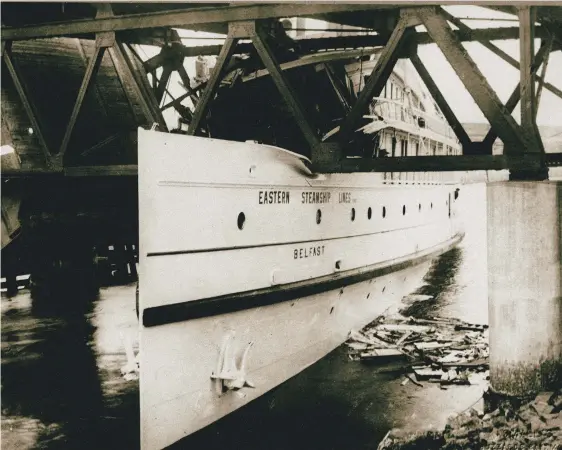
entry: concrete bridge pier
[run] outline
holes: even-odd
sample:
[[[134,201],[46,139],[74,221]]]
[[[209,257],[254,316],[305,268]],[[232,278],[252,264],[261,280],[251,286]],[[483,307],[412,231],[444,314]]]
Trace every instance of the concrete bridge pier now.
[[[490,375],[492,391],[515,398],[562,387],[562,183],[545,181],[511,181],[487,185],[488,274],[490,337]]]

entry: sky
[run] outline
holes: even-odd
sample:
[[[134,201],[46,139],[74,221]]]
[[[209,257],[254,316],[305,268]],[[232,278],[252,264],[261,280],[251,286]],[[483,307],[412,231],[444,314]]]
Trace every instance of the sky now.
[[[469,93],[435,43],[418,47],[419,55],[451,107],[461,122],[466,123],[473,122],[488,123]],[[504,104],[519,81],[519,71],[476,42],[464,43],[466,49],[499,97]],[[514,21],[471,20],[463,22],[472,28],[483,28],[504,26],[511,27],[519,25],[514,16],[476,6],[455,6],[444,7],[453,15],[460,18],[467,17],[476,18],[514,19]],[[546,89],[543,89],[537,116],[537,124],[549,126],[562,126],[562,100]],[[562,51],[551,53],[546,76],[547,81],[562,89]],[[181,37],[197,37],[197,40],[185,39],[184,44],[189,46],[200,45],[221,44],[220,40],[209,40],[200,38],[216,36],[208,33],[194,32],[186,30],[179,30]],[[517,60],[519,60],[519,40],[495,41],[496,45]],[[323,22],[307,19],[305,24],[307,28],[322,29],[329,25]],[[169,88],[181,96],[182,91],[176,91],[178,79],[173,77]],[[144,47],[147,58],[157,53],[158,49]],[[186,67],[190,75],[194,70],[194,60],[186,62]],[[512,114],[519,123],[519,107]],[[170,109],[166,115],[168,120],[175,114]],[[540,47],[540,39],[535,41],[535,52]],[[418,27],[420,31],[424,28]]]

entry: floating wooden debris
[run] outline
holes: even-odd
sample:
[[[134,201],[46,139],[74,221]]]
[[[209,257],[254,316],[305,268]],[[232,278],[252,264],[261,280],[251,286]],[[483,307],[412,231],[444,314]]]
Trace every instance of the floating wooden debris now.
[[[361,331],[351,333],[348,343],[351,360],[382,362],[387,359],[406,358],[410,360],[408,374],[402,384],[405,385],[409,380],[418,385],[424,386],[417,382],[423,380],[442,385],[459,385],[478,384],[479,380],[487,378],[487,371],[489,367],[488,326],[464,322],[453,318],[432,317],[423,319],[400,317],[388,318],[380,317]]]

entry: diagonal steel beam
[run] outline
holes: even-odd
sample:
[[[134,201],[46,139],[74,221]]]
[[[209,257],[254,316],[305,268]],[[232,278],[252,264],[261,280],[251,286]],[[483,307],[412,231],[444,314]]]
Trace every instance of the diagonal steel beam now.
[[[136,100],[139,104],[146,122],[146,125],[150,126],[156,121],[149,106],[148,105],[131,71],[119,46],[115,45],[112,47],[108,48],[108,50],[120,82],[128,100],[134,116]]]
[[[93,78],[95,78],[101,63],[105,51],[105,47],[96,46],[93,55],[89,62],[72,112],[57,156],[59,158],[63,157],[68,147],[72,133],[82,107],[83,101],[92,83]]]
[[[490,123],[491,127],[495,128],[506,147],[515,152],[535,151],[512,116],[502,103],[464,47],[454,34],[444,17],[433,7],[419,8],[418,14],[423,21],[428,32],[440,48],[444,55],[463,83],[465,87]]]
[[[156,87],[155,92],[156,101],[160,104],[166,90],[170,77],[172,73],[172,68],[164,66],[162,74],[158,83]]]
[[[447,120],[449,124],[452,128],[464,149],[468,149],[472,143],[470,138],[462,125],[454,113],[425,66],[417,53],[413,53],[410,57],[411,61],[422,80],[428,89]]]
[[[511,114],[519,102],[521,97],[520,82],[515,87],[505,105],[506,110]],[[539,50],[535,56],[534,63],[532,69],[535,73],[548,55],[549,54],[548,49],[546,45],[542,45]],[[498,136],[497,131],[492,127],[491,127],[483,140],[483,145],[492,147]]]
[[[488,40],[475,38],[476,41],[518,70],[520,70],[520,65],[518,61],[505,52]],[[462,22],[462,20],[457,18],[448,12],[441,8],[441,12],[445,18],[458,27],[461,31],[466,33],[470,36],[475,35],[480,30],[474,30]],[[547,89],[562,99],[562,91],[552,84],[545,81],[543,77],[537,77],[537,80],[543,82],[546,89]]]
[[[535,121],[536,119],[536,115],[538,112],[542,91],[544,84],[550,55],[554,41],[554,36],[552,36],[545,45],[547,46],[546,54],[544,58],[542,67],[541,72],[541,76],[535,77],[539,80],[536,94],[536,102]]]
[[[279,68],[279,64],[266,40],[265,34],[259,24],[255,24],[255,32],[252,36],[252,41],[259,55],[262,60],[281,95],[294,116],[300,129],[311,149],[316,147],[320,141],[305,111],[296,94],[283,73]]]
[[[129,45],[118,42],[117,44],[121,49],[129,68],[142,92],[147,103],[152,112],[152,114],[161,131],[167,131],[166,123],[159,107],[159,104],[156,100],[153,89],[151,87],[148,78],[141,61],[136,58],[133,51]]]
[[[15,62],[13,61],[11,51],[11,45],[6,45],[3,52],[3,58],[11,77],[17,92],[23,105],[34,132],[37,136],[47,165],[51,166],[52,156],[38,120],[37,112],[33,104],[29,101],[26,88],[24,82],[20,77],[18,73],[19,71]]]
[[[340,130],[339,137],[341,142],[347,141],[351,134],[359,119],[365,112],[373,97],[377,97],[384,87],[398,59],[398,51],[403,37],[408,26],[409,18],[407,15],[402,15],[380,55],[364,88],[361,92],[355,104],[347,116]]]
[[[193,115],[193,119],[189,126],[188,131],[188,135],[195,135],[198,131],[202,120],[207,111],[208,105],[216,92],[223,75],[228,62],[233,54],[238,39],[230,33],[229,34],[222,47],[215,66],[211,73],[205,89],[199,101],[198,102]]]
[[[351,99],[349,93],[344,85],[341,81],[336,75],[332,67],[329,63],[323,63],[322,65],[326,73],[333,88],[337,95],[339,100],[342,107],[346,113],[351,110]]]
[[[191,89],[191,81],[184,66],[182,65],[177,70],[188,96],[189,96],[194,106],[196,106],[199,100],[199,98],[197,94],[197,90]]]

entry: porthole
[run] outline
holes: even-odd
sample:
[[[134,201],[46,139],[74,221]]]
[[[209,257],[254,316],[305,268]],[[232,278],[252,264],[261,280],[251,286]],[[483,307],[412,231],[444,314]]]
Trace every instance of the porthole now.
[[[367,216],[369,221],[370,220],[372,216],[372,209],[370,206],[367,211]]]
[[[355,210],[353,207],[351,210],[351,221],[354,221],[355,219]]]
[[[368,300],[370,296],[370,293],[368,293],[366,297]]]
[[[385,292],[386,286],[384,286],[382,290],[383,294]]]
[[[403,215],[407,214],[406,213],[406,207],[407,206],[403,205],[402,212]]]
[[[237,223],[239,230],[242,230],[244,226],[245,222],[245,215],[242,211],[238,216]]]
[[[382,212],[382,217],[385,218],[386,216],[386,209],[383,205]]]
[[[321,223],[321,220],[322,214],[320,209],[318,209],[316,213],[316,223],[319,224]]]
[[[334,310],[334,309],[333,305],[330,310],[330,314],[332,314]]]
[[[418,206],[418,209],[420,213],[421,211],[421,202]]]
[[[430,205],[431,209],[433,209],[433,205],[432,201]]]

